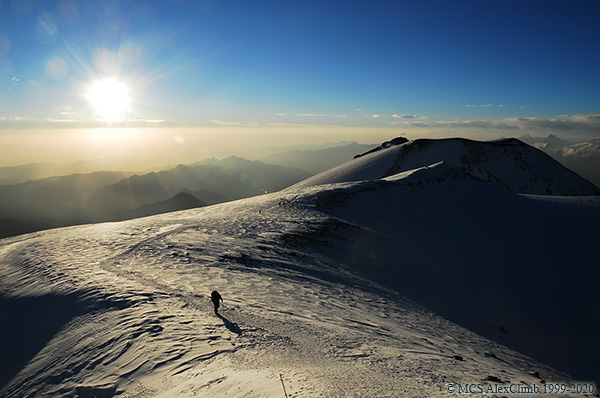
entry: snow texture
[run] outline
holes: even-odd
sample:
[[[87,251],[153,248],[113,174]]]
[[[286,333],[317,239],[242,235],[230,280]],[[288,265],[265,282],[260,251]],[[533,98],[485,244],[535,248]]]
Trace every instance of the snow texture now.
[[[398,173],[385,173],[398,166],[376,162],[397,146],[356,159],[364,166],[339,168],[330,174],[353,181],[315,185],[308,183],[282,192],[212,206],[121,222],[64,228],[0,240],[0,315],[3,320],[0,396],[105,397],[284,397],[281,374],[289,397],[447,397],[450,383],[543,385],[552,381],[590,380],[599,373],[596,311],[599,277],[593,245],[600,216],[599,197],[554,197],[517,194],[445,159]],[[217,289],[224,299],[220,317],[213,314],[209,293]],[[557,371],[532,356],[563,370]]]

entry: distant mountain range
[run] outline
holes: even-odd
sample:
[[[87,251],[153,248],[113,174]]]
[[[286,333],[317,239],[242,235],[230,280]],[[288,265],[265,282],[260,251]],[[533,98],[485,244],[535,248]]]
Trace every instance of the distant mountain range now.
[[[292,168],[266,164],[262,162],[231,157],[222,160],[210,159],[189,166],[181,165],[169,170],[138,175],[121,172],[100,172],[48,178],[19,184],[0,186],[0,237],[7,236],[49,228],[86,223],[127,219],[224,202],[280,190],[310,176],[308,172]]]
[[[74,163],[63,167],[43,163],[0,168],[0,237],[56,227],[95,222],[121,220],[224,202],[280,190],[299,182],[303,186],[367,178],[382,178],[401,171],[431,165],[443,159],[447,163],[461,168],[463,172],[507,186],[518,192],[524,189],[529,193],[558,195],[595,194],[597,188],[535,149],[539,149],[600,186],[600,139],[577,144],[571,144],[554,136],[536,137],[525,136],[520,138],[536,148],[514,139],[500,140],[493,144],[461,139],[436,140],[420,139],[406,143],[406,139],[400,137],[377,146],[346,142],[327,148],[294,150],[269,156],[261,161],[252,161],[236,157],[220,160],[213,158],[189,165],[180,165],[163,171],[140,174],[124,171],[83,173],[54,177],[47,175],[72,170],[88,170],[104,166],[119,169],[129,164],[126,159],[113,159]],[[382,155],[362,156],[389,147],[399,152],[392,168],[378,170],[376,159]],[[336,167],[348,161],[352,161],[358,171],[350,176],[342,176],[352,168]],[[536,159],[521,158],[521,148]],[[523,170],[528,176],[517,182],[514,176],[523,176]],[[574,181],[578,181],[580,189],[572,192]],[[560,186],[564,181],[570,181],[568,189]],[[16,184],[7,184],[11,181],[28,181]],[[551,181],[559,175],[561,182]],[[471,157],[460,155],[465,150]],[[308,178],[326,170],[325,174]]]
[[[140,170],[139,162],[132,159],[112,157],[99,159],[73,162],[63,164],[49,163],[32,163],[23,165],[7,167],[0,167],[0,186],[17,184],[57,176],[66,176],[76,174],[87,174],[99,171],[116,171],[143,174],[153,171],[161,171],[173,168],[175,164],[168,166],[155,164],[151,168]],[[377,145],[373,144],[361,144],[351,141],[343,141],[343,142],[319,145],[297,145],[287,150],[269,148],[271,154],[256,159],[268,164],[300,169],[315,174],[336,166],[350,159],[357,154],[367,151]]]
[[[344,142],[329,148],[294,150],[271,155],[262,159],[266,163],[289,167],[298,168],[316,174],[341,164],[351,159],[356,155],[369,150],[376,146],[372,144],[365,145],[354,142]]]
[[[128,159],[115,157],[92,160],[80,161],[62,164],[57,164],[48,162],[42,163],[32,163],[23,165],[8,167],[0,167],[0,186],[17,184],[57,176],[66,176],[76,174],[87,174],[99,171],[114,171],[129,172],[137,170],[134,166],[134,162]]]
[[[90,211],[98,218],[114,218],[113,209],[133,209],[165,200],[179,193],[184,192],[195,197],[206,204],[213,204],[262,194],[283,189],[297,181],[307,178],[310,174],[301,170],[266,164],[259,161],[251,161],[236,157],[230,157],[222,160],[210,159],[189,166],[181,165],[169,170],[141,175],[135,175],[104,187],[94,192],[89,202]]]
[[[206,203],[202,201],[190,194],[184,192],[180,192],[171,198],[166,200],[151,204],[143,205],[131,210],[127,209],[120,212],[115,212],[115,218],[129,219],[143,217],[158,214],[166,213],[178,210],[184,210],[206,206]]]

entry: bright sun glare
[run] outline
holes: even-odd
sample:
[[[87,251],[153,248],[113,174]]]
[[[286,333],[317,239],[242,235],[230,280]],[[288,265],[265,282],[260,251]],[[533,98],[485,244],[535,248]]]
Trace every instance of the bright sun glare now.
[[[100,120],[109,122],[122,121],[129,111],[129,94],[127,86],[123,83],[113,78],[108,78],[98,81],[91,85],[87,93],[87,98],[93,108],[94,113]]]

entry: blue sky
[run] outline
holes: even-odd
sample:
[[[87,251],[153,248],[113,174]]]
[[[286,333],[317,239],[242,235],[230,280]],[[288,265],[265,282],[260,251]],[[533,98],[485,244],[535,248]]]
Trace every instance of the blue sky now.
[[[485,120],[497,128],[502,120],[517,126],[533,119],[536,123],[593,120],[592,126],[585,124],[586,134],[598,134],[596,116],[600,111],[600,26],[600,3],[594,0],[544,1],[342,1],[205,1],[1,0],[0,5],[0,126],[94,126],[102,123],[86,95],[93,82],[109,77],[122,82],[128,88],[128,106],[112,124],[190,126],[339,126],[377,128],[447,128],[457,123]]]

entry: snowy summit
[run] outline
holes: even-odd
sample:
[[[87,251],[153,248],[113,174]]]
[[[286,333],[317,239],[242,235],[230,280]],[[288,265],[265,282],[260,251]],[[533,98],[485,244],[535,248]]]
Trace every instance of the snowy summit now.
[[[486,142],[449,138],[444,140],[398,140],[279,192],[211,206],[120,222],[62,228],[0,240],[1,397],[350,397],[460,397],[471,384],[483,390],[478,396],[504,396],[508,388],[549,396],[554,385],[585,386],[569,396],[592,396],[600,379],[597,309],[600,305],[596,243],[600,214],[599,189],[536,149],[514,139]],[[216,289],[222,298],[217,314],[210,297]]]
[[[351,161],[298,183],[293,187],[299,187],[329,183],[378,179],[436,164],[442,162],[464,175],[503,187],[513,192],[526,194],[580,196],[600,195],[600,189],[563,166],[548,155],[514,138],[487,142],[483,142],[457,138],[443,139],[418,139],[410,142],[397,138],[384,144],[366,156],[360,155]],[[403,144],[394,145],[395,140]]]

